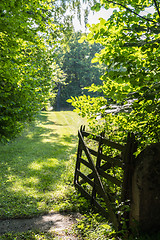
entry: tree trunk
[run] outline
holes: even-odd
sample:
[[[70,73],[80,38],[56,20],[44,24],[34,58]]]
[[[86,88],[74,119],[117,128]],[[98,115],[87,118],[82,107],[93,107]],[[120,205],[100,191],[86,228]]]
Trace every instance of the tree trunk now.
[[[61,84],[59,82],[58,87],[57,99],[57,103],[56,110],[59,111],[60,111],[60,98],[61,88]]]

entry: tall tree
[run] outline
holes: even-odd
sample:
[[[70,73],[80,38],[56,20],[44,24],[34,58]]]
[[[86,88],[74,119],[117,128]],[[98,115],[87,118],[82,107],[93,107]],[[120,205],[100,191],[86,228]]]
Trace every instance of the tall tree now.
[[[8,140],[15,136],[22,128],[26,122],[32,119],[37,111],[41,108],[41,104],[49,90],[50,82],[50,70],[49,66],[51,62],[48,49],[48,45],[50,40],[49,35],[55,34],[58,30],[51,17],[51,12],[52,6],[50,1],[46,0],[36,0],[32,1],[22,0],[17,1],[13,0],[8,1],[2,0],[0,4],[0,16],[1,20],[0,25],[0,67],[1,65],[0,74],[0,141]]]
[[[105,63],[108,69],[102,78],[103,82],[103,86],[92,86],[91,90],[95,90],[102,91],[106,97],[102,99],[84,99],[78,102],[73,101],[73,105],[81,108],[81,112],[94,120],[94,127],[97,122],[97,128],[105,128],[110,137],[117,139],[118,135],[125,136],[127,131],[132,131],[136,133],[137,138],[143,146],[149,142],[155,142],[160,140],[160,98],[159,94],[160,90],[160,44],[160,6],[157,0],[152,1],[148,0],[142,1],[124,1],[118,0],[116,1],[102,0],[91,9],[98,10],[103,6],[107,9],[111,8],[115,8],[114,12],[108,20],[101,19],[99,23],[90,27],[90,32],[87,38],[88,42],[94,42],[102,44],[105,48],[94,58],[93,62],[99,61]],[[108,108],[113,108],[109,103],[108,99],[117,104],[117,108],[108,110]],[[97,121],[97,114],[102,117],[100,126]],[[90,102],[90,110],[86,111],[86,107]]]
[[[80,43],[79,40],[82,36],[80,32],[76,32],[78,33],[74,33],[68,42],[67,48],[62,48],[62,49],[58,51],[57,55],[58,57],[57,62],[63,71],[66,75],[66,78],[65,85],[61,86],[60,99],[62,108],[63,107],[69,107],[69,104],[67,104],[66,100],[70,98],[72,96],[76,96],[77,97],[83,94],[89,95],[88,90],[84,88],[94,83],[100,84],[101,82],[99,79],[103,72],[103,67],[96,63],[91,63],[91,59],[93,58],[95,53],[101,49],[102,49],[102,45],[98,44],[91,45],[86,42]]]

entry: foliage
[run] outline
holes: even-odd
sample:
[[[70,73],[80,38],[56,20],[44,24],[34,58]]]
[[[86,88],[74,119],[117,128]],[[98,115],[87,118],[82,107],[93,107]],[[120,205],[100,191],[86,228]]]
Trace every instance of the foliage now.
[[[72,35],[68,41],[68,45],[65,47],[63,46],[56,50],[55,53],[57,56],[56,61],[59,66],[66,76],[65,84],[58,85],[57,88],[59,91],[60,97],[60,101],[58,98],[57,101],[59,100],[61,104],[61,107],[65,107],[69,106],[66,102],[66,100],[72,96],[79,96],[82,94],[88,94],[88,91],[84,88],[86,87],[92,84],[92,83],[101,84],[101,82],[99,79],[100,75],[102,75],[103,71],[104,71],[103,66],[96,63],[91,63],[91,59],[95,56],[93,55],[102,48],[100,44],[96,44],[92,45],[88,44],[87,42],[81,43],[78,42],[82,35],[80,32],[77,32]],[[94,95],[93,92],[92,95]]]
[[[106,222],[106,219],[102,217],[98,214],[96,214],[92,212],[85,214],[84,214],[82,218],[77,220],[77,224],[75,225],[75,229],[76,233],[81,236],[83,240],[87,239],[88,240],[93,239],[97,240],[99,239],[103,240],[108,239],[117,239],[116,236],[115,232],[110,224]]]
[[[8,233],[1,235],[1,240],[28,240],[28,239],[33,240],[51,240],[55,239],[56,240],[55,234],[51,233],[42,232],[36,231],[27,231],[29,232],[15,233]]]
[[[82,37],[81,43],[85,38],[90,43],[96,42],[101,44],[105,47],[95,57],[92,62],[98,61],[107,65],[107,70],[102,77],[103,85],[99,86],[92,85],[90,88],[91,91],[98,91],[102,92],[104,97],[94,99],[84,96],[70,100],[75,108],[77,108],[80,114],[89,117],[91,127],[96,131],[105,129],[109,137],[117,140],[120,139],[125,140],[127,131],[133,131],[143,147],[150,142],[156,142],[160,140],[160,97],[159,95],[160,85],[159,81],[160,75],[159,55],[160,51],[159,43],[160,39],[160,18],[159,3],[156,1],[120,1],[122,0],[114,1],[101,0],[101,4],[96,5],[91,9],[98,10],[102,6],[107,9],[111,8],[115,8],[111,17],[107,20],[101,19],[98,24],[90,26],[90,32],[87,37]]]
[[[0,134],[0,141],[9,140],[17,134],[22,128],[26,122],[31,120],[39,109],[42,107],[42,103],[45,99],[50,87],[51,73],[50,65],[51,63],[50,54],[48,46],[50,42],[54,40],[52,32],[53,33],[58,36],[59,27],[54,24],[51,15],[52,6],[50,1],[39,0],[31,1],[22,0],[16,1],[13,0],[7,1],[2,0],[0,4],[0,14],[1,18],[0,29],[0,43],[1,47],[0,70],[0,123],[1,127]]]
[[[81,219],[77,219],[77,223],[74,227],[74,231],[85,240],[95,240],[106,240],[104,239],[113,240],[158,240],[160,236],[160,233],[153,233],[149,235],[150,234],[138,233],[133,234],[127,232],[129,231],[123,231],[115,232],[115,231],[110,223],[104,218],[98,214],[92,212],[88,212],[88,213],[83,215]]]

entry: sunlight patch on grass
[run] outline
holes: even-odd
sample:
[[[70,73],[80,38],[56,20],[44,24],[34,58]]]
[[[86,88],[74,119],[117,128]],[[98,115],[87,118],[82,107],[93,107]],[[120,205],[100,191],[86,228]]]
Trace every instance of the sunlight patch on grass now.
[[[28,168],[36,170],[41,170],[43,166],[42,163],[36,162],[35,161],[29,165]]]
[[[46,134],[45,138],[42,139],[42,143],[52,143],[54,139],[57,139],[52,137],[52,139],[48,134],[48,138]]]
[[[6,183],[12,182],[13,183],[15,181],[16,177],[15,175],[10,174],[7,178]]]
[[[0,166],[0,218],[4,218],[28,216],[30,217],[42,213],[47,212],[54,209],[58,210],[69,194],[70,183],[73,184],[74,167],[74,163],[70,162],[70,157],[74,154],[77,149],[77,132],[82,122],[76,113],[70,112],[41,112],[38,120],[29,126],[29,128],[24,131],[21,136],[8,144],[4,145],[0,144],[0,153],[1,157]]]
[[[48,158],[46,162],[42,161],[41,162],[39,161],[35,161],[28,165],[28,168],[31,169],[36,170],[40,170],[44,168],[45,167],[53,167],[51,168],[58,166],[60,164],[58,160],[59,159],[54,158],[50,158],[49,160]],[[46,174],[48,173],[43,173]]]
[[[24,180],[23,181],[19,178],[15,179],[17,180],[12,183],[12,187],[11,185],[8,190],[10,190],[12,192],[16,193],[25,194],[25,196],[37,196],[38,192],[35,187],[39,182],[39,179],[38,179],[31,177],[32,178],[27,178]]]
[[[28,177],[30,178],[26,178],[23,182],[23,183],[29,185],[27,186],[32,186],[33,184],[33,186],[39,183],[39,179],[36,177]]]
[[[31,133],[27,134],[27,138],[29,139],[33,139],[34,133],[33,132],[29,132]]]

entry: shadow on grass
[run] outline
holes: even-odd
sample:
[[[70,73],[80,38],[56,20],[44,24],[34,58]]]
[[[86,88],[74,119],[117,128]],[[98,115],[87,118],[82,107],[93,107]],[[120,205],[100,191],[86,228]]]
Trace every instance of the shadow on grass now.
[[[58,198],[62,198],[62,196],[57,196],[58,187],[64,185],[61,176],[66,170],[66,162],[70,159],[70,155],[74,153],[76,149],[75,146],[76,137],[72,134],[64,135],[59,134],[59,132],[54,129],[45,127],[48,125],[54,125],[53,121],[48,119],[48,113],[42,113],[40,116],[40,121],[41,125],[32,125],[28,131],[24,135],[13,142],[11,144],[0,146],[0,153],[1,157],[0,166],[0,218],[2,219],[20,217],[30,217],[42,213],[48,212],[58,200]]]

